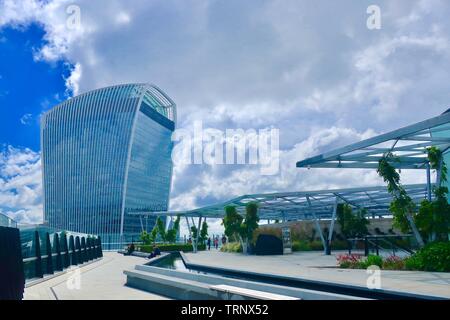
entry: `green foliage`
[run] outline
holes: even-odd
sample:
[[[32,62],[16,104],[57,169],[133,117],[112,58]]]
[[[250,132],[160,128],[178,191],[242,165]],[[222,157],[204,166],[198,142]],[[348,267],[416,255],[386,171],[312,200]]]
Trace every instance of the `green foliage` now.
[[[192,239],[196,239],[197,237],[197,228],[194,224],[190,229],[191,229]]]
[[[225,230],[225,235],[230,238],[234,238],[234,239],[238,236],[240,231],[243,218],[242,216],[237,213],[236,207],[232,206],[226,206],[225,209],[225,215],[223,219],[222,224],[224,226]]]
[[[450,272],[450,242],[437,242],[429,243],[406,261],[406,268],[410,270],[434,271],[439,272]]]
[[[252,239],[254,232],[258,227],[259,218],[257,213],[258,207],[256,203],[251,202],[246,204],[246,212],[245,219],[239,214],[234,206],[225,206],[225,216],[222,222],[225,228],[225,233],[229,238],[233,239],[237,239],[240,241],[243,248],[243,252],[246,253],[248,244]]]
[[[374,265],[379,267],[382,268],[383,262],[383,261],[382,257],[374,255],[369,255],[363,263],[363,268],[367,268]]]
[[[390,205],[390,210],[393,215],[394,226],[401,230],[403,232],[410,232],[410,226],[406,215],[412,215],[415,210],[415,205],[413,201],[400,183],[400,176],[393,165],[390,163],[399,162],[399,159],[390,152],[387,152],[379,161],[377,172],[387,184],[388,192],[393,196],[393,200]]]
[[[154,243],[156,241],[158,233],[158,227],[159,226],[155,225],[150,234],[150,243]]]
[[[404,233],[408,233],[411,229],[407,217],[408,214],[412,214],[414,211],[416,206],[415,205],[410,197],[406,195],[402,196],[396,198],[395,196],[389,207],[390,212],[393,214],[393,226],[400,230]]]
[[[419,271],[424,270],[424,267],[423,262],[421,258],[415,255],[412,256],[405,259],[405,269],[411,271]]]
[[[385,270],[404,270],[419,271],[442,272],[450,272],[450,242],[433,242],[426,245],[412,256],[405,258],[401,258],[397,256],[391,256],[384,259],[379,256],[369,256],[365,259],[356,255],[341,255],[337,257],[339,266],[345,268],[366,268],[372,265],[376,265]]]
[[[180,222],[180,216],[179,214],[173,224],[172,228],[166,231],[166,240],[170,243],[174,243],[176,240],[177,235],[179,230]]]
[[[337,258],[338,264],[340,268],[359,269],[366,269],[371,266],[375,265],[381,268],[383,264],[383,258],[379,256],[370,255],[364,259],[361,255],[353,254],[350,255],[346,254],[338,255]]]
[[[404,270],[405,268],[405,262],[406,260],[401,258],[397,256],[390,256],[383,260],[382,269],[387,270]]]
[[[235,253],[242,252],[242,245],[238,242],[229,242],[222,246],[220,250],[223,252],[230,252]]]
[[[443,162],[443,156],[442,151],[438,148],[434,146],[427,148],[427,153],[429,162],[432,169],[437,170],[440,168],[441,172],[441,179],[442,183],[447,181],[447,168],[445,162]]]
[[[359,210],[354,214],[351,206],[347,204],[339,204],[337,210],[337,220],[341,228],[341,232],[346,238],[350,238],[361,237],[368,234],[368,230],[367,228],[369,221],[365,217],[368,211],[364,210]]]
[[[152,243],[150,234],[145,231],[142,231],[140,235],[140,240],[146,245],[148,245]]]
[[[450,206],[447,198],[448,188],[444,186],[439,185],[434,187],[433,191],[435,198],[432,202],[425,200],[422,201],[417,215],[415,219],[416,224],[424,237],[434,240],[448,241],[448,234],[450,231]],[[440,182],[447,182],[447,168],[442,156],[440,149],[433,146],[434,147],[427,148],[428,154],[428,158],[431,168],[436,170],[440,170],[441,174]],[[433,239],[432,235],[436,235],[436,239]]]
[[[242,238],[246,240],[250,240],[252,237],[254,232],[258,227],[259,218],[257,213],[258,209],[258,207],[256,203],[252,202],[246,204],[246,214],[245,219],[241,225],[240,230],[240,234]]]
[[[157,229],[157,232],[163,242],[166,242],[166,234],[165,225],[161,217],[158,217],[156,221],[155,227],[156,225]]]
[[[391,164],[391,162],[399,162],[399,159],[390,152],[388,152],[379,160],[379,164],[377,170],[377,172],[383,179],[387,184],[388,192],[393,193],[399,192],[401,188],[400,183],[400,175]]]
[[[207,220],[203,221],[202,226],[200,232],[200,234],[199,239],[201,243],[205,242],[207,240],[208,234],[208,225],[206,221]]]
[[[307,241],[302,240],[298,241],[293,241],[292,246],[292,251],[296,252],[299,251],[311,251],[312,249],[309,242]]]

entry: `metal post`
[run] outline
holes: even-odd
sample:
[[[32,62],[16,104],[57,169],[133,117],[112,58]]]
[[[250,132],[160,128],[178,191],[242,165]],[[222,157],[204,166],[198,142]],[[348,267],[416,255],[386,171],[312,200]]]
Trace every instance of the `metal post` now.
[[[327,241],[326,253],[327,255],[331,255],[331,244],[333,235],[334,227],[337,211],[338,201],[338,197],[336,197],[335,200],[335,204],[334,204],[332,216],[330,226],[329,233]]]
[[[428,201],[432,202],[431,201],[431,177],[430,168],[430,164],[428,161],[426,165],[427,183],[427,195]]]
[[[191,228],[189,222],[189,220],[187,216],[185,216],[187,224],[189,236],[190,236],[191,240],[193,240],[192,237]]]
[[[316,215],[314,211],[312,210],[310,210],[313,216],[316,228],[319,234],[323,245],[324,251],[325,255],[327,250],[327,245],[321,228]],[[308,205],[311,209],[311,202],[309,198],[309,196],[305,197],[307,198]]]
[[[194,253],[197,253],[198,249],[198,243],[200,231],[202,219],[202,216],[199,216],[197,232],[195,242]]]
[[[366,237],[364,238],[365,248],[365,256],[368,256],[369,254],[369,247],[368,238]]]

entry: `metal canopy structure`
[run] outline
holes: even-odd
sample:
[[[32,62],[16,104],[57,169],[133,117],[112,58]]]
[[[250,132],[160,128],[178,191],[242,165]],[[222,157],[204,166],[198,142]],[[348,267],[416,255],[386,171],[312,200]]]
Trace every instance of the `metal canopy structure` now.
[[[127,212],[131,215],[150,216],[172,216],[179,215],[189,217],[223,218],[225,214],[224,207],[228,205],[236,206],[238,212],[244,213],[246,204],[250,202],[255,202],[259,204],[258,214],[260,219],[278,219],[283,221],[304,220],[331,219],[335,211],[335,207],[338,202],[347,203],[356,208],[364,208],[373,216],[379,216],[379,217],[391,215],[389,211],[389,205],[392,199],[385,186],[331,190],[276,193],[244,195],[225,202],[192,210],[182,211],[146,212]],[[427,197],[427,184],[404,185],[408,193],[415,202],[418,203]]]
[[[310,168],[378,168],[378,162],[385,153],[390,152],[397,156],[399,161],[392,162],[393,166],[399,169],[427,169],[428,164],[427,153],[427,148],[431,146],[437,146],[444,154],[450,147],[450,112],[446,111],[444,114],[397,130],[362,141],[313,157],[297,162],[297,167]]]

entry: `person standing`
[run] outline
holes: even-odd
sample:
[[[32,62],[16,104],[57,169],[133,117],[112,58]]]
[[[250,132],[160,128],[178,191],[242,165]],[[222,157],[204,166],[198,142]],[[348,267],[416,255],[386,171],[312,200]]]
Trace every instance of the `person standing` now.
[[[211,246],[211,239],[212,238],[208,237],[207,242],[208,250],[210,250]]]
[[[222,245],[225,245],[227,243],[227,239],[225,235],[223,235],[222,238]]]

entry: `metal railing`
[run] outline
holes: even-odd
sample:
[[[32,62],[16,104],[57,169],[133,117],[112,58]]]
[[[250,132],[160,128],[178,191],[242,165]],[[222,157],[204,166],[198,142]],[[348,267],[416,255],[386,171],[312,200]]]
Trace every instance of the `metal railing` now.
[[[400,240],[413,238],[413,236],[409,234],[405,235],[368,235],[363,237],[347,239],[348,243],[348,251],[351,255],[357,243],[364,243],[364,255],[368,256],[370,252],[372,252],[379,256],[382,250],[390,252],[391,250],[394,256],[399,252],[410,255],[414,253],[413,249],[406,246],[401,245],[398,241]]]

